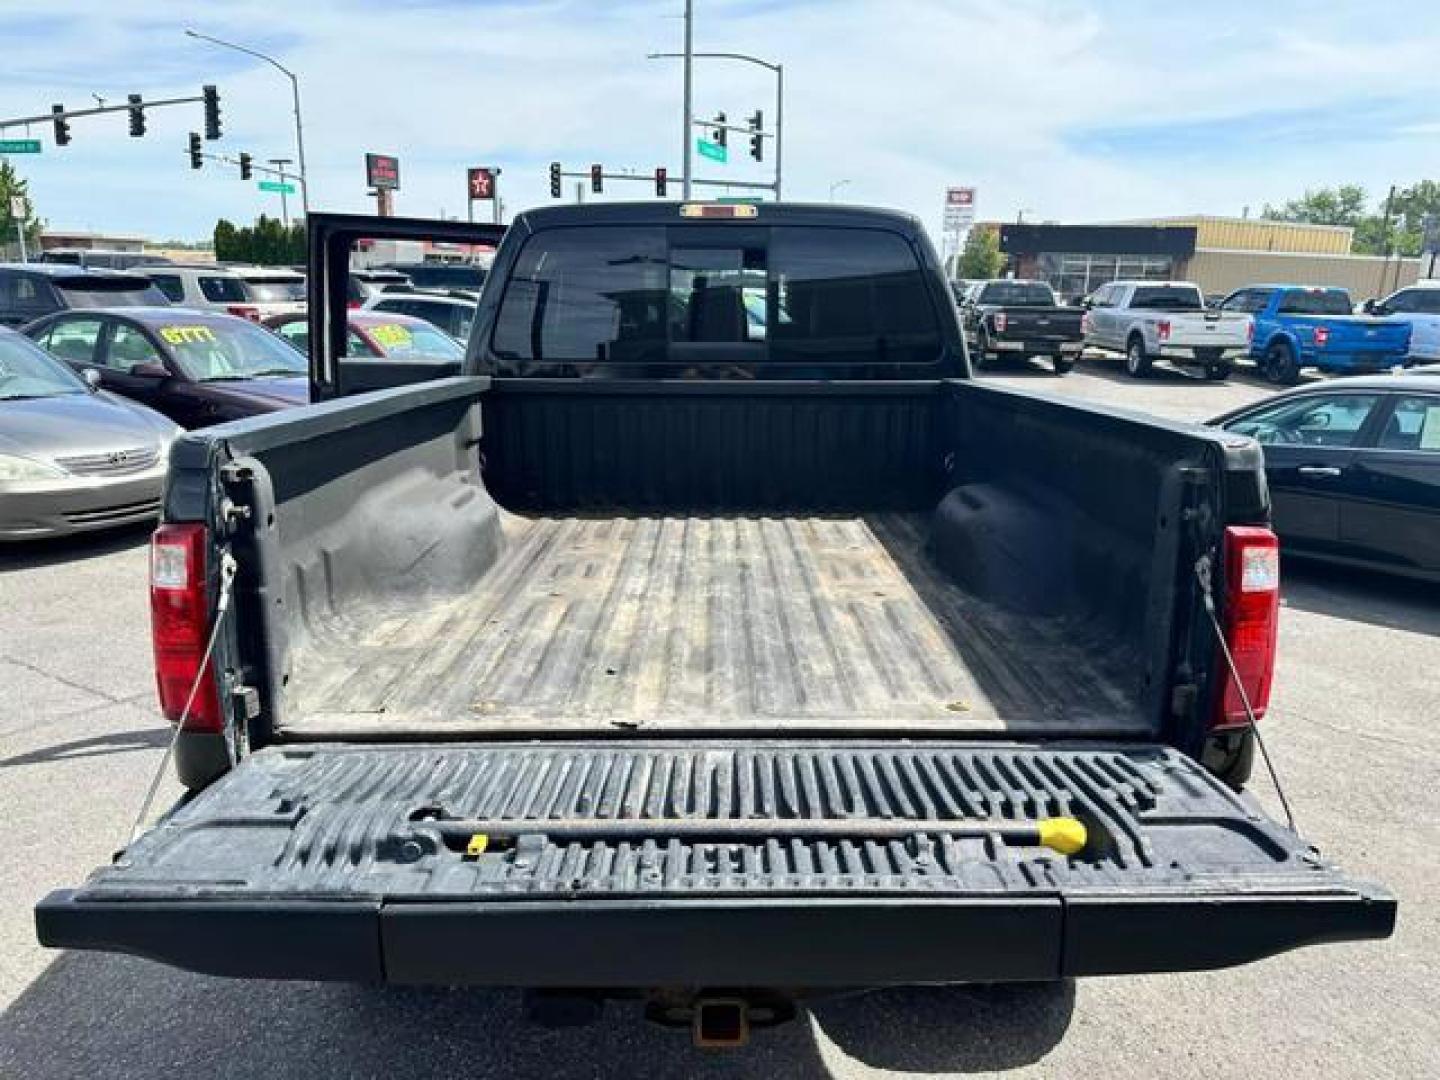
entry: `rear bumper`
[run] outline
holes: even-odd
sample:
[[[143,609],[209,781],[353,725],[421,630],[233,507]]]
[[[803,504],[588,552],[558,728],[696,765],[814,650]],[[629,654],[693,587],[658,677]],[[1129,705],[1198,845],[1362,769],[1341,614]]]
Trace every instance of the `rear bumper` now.
[[[1312,366],[1322,371],[1342,373],[1383,371],[1394,367],[1404,365],[1407,361],[1406,353],[1398,351],[1373,351],[1339,352],[1311,350],[1302,353],[1301,362],[1303,366]]]
[[[1005,352],[1028,356],[1041,355],[1078,355],[1084,344],[1077,340],[1019,340],[993,339],[988,342],[989,349],[999,352]]]
[[[937,898],[921,897],[529,901],[521,899],[477,902],[90,900],[67,889],[50,894],[36,908],[37,932],[42,945],[129,953],[202,973],[226,976],[425,984],[591,988],[644,988],[660,986],[843,987],[1058,979],[1073,976],[1215,969],[1318,943],[1385,938],[1394,930],[1395,899],[1376,885],[1311,893],[1248,893]]]
[[[1166,343],[1160,346],[1156,355],[1168,359],[1193,362],[1197,361],[1197,352],[1218,350],[1224,358],[1235,358],[1244,354],[1247,348],[1246,343],[1226,343],[1204,342],[1195,344]]]

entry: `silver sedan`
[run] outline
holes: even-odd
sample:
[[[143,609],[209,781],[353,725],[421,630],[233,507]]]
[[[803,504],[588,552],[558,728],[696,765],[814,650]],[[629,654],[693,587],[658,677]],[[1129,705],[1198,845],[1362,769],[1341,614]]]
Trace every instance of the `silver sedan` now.
[[[182,430],[163,416],[139,404],[98,390],[22,335],[0,329],[0,542],[67,534],[150,520],[157,517],[171,443]]]

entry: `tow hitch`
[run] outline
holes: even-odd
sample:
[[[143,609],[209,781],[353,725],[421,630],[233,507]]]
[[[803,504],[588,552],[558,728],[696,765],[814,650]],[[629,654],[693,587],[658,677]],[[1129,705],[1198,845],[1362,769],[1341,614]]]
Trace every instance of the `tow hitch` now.
[[[647,1001],[645,1015],[648,1020],[666,1027],[689,1028],[694,1046],[705,1048],[730,1049],[746,1046],[753,1028],[773,1027],[793,1019],[796,1011],[793,1000],[777,994],[720,992],[691,995],[660,994]]]

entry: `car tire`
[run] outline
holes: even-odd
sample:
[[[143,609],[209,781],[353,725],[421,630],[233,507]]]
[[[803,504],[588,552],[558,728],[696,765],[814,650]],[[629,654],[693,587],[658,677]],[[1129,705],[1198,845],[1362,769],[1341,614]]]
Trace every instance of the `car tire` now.
[[[1072,356],[1060,356],[1058,355],[1051,358],[1053,373],[1058,376],[1063,376],[1072,371],[1075,365],[1075,358]]]
[[[1227,380],[1232,371],[1231,365],[1223,361],[1212,361],[1205,364],[1204,375],[1208,381],[1221,382]]]
[[[1266,351],[1263,372],[1269,381],[1283,385],[1293,385],[1299,381],[1300,369],[1299,361],[1292,347],[1281,341],[1271,344]]]
[[[1145,378],[1150,372],[1153,361],[1150,356],[1146,353],[1143,338],[1137,334],[1131,337],[1127,343],[1125,365],[1127,374],[1136,379]]]

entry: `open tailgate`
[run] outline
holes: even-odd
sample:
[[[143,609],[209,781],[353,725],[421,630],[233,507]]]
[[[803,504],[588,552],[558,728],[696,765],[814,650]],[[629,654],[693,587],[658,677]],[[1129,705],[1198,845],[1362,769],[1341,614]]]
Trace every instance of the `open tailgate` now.
[[[36,906],[37,931],[44,945],[131,953],[197,971],[236,976],[549,987],[768,986],[811,987],[1006,980],[1222,967],[1311,943],[1385,937],[1392,932],[1396,902],[1382,887],[1350,880],[1183,755],[1152,745],[1077,748],[895,741],[845,744],[712,742],[387,746],[322,744],[264,749],[169,816],[78,889],[56,891]],[[1090,838],[1079,855],[1063,856],[1025,836],[1025,822],[1070,815],[1085,823]],[[483,842],[468,833],[475,822],[489,822]]]

